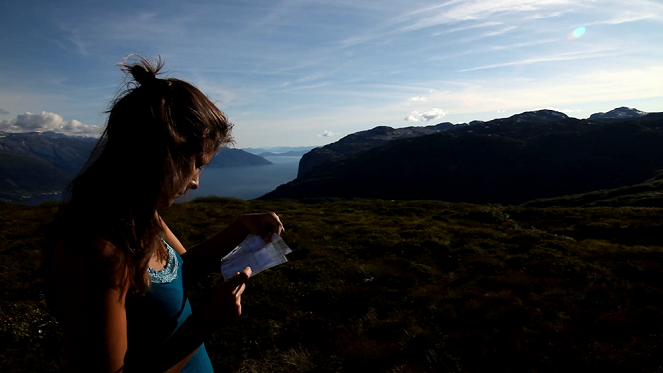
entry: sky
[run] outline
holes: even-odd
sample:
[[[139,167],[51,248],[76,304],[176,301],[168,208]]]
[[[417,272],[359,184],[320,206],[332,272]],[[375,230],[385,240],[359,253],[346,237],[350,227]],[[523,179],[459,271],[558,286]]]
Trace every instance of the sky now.
[[[648,112],[663,112],[663,0],[453,0],[447,1],[395,0],[137,1],[64,1],[4,0],[0,1],[0,132],[53,131],[69,134],[95,135],[107,120],[104,111],[127,80],[116,64],[131,53],[164,58],[167,75],[192,82],[213,100],[235,125],[236,147],[318,146],[334,142],[346,135],[378,126],[404,127],[432,125],[443,122],[457,123],[506,117],[525,111],[549,108],[580,119],[624,105]]]

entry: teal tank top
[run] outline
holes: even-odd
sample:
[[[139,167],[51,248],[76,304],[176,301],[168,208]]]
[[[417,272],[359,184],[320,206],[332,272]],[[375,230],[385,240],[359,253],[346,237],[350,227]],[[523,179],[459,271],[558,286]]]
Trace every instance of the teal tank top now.
[[[128,341],[128,355],[132,354],[141,355],[157,349],[173,334],[192,313],[186,293],[187,279],[186,267],[180,255],[164,240],[168,254],[167,264],[162,270],[156,271],[152,269],[148,269],[152,285],[144,296],[135,295],[127,297],[126,305],[127,313]],[[204,373],[213,372],[213,368],[203,343],[180,372],[199,372]]]

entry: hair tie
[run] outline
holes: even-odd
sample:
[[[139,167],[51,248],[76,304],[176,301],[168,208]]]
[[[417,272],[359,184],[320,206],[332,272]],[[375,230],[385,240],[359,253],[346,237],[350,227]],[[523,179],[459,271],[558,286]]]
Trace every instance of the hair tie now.
[[[131,67],[130,71],[135,81],[142,86],[153,85],[159,80],[153,72],[149,71],[140,65],[135,65]]]

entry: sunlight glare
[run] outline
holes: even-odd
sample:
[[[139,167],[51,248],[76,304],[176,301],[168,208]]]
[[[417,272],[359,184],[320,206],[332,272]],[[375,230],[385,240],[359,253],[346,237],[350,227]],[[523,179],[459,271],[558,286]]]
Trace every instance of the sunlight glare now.
[[[586,27],[582,26],[576,28],[569,34],[568,38],[571,40],[579,38],[584,35],[586,31]]]

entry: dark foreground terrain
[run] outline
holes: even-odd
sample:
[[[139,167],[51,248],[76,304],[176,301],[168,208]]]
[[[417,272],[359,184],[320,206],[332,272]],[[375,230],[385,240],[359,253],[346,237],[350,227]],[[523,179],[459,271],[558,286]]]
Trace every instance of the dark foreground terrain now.
[[[662,208],[605,207],[585,208],[531,208],[446,203],[438,201],[344,200],[258,201],[206,198],[174,206],[163,212],[164,218],[186,246],[206,238],[246,211],[277,211],[286,225],[284,239],[293,248],[289,263],[252,277],[243,298],[243,316],[234,327],[216,332],[207,346],[217,372],[483,372],[488,365],[492,372],[663,372],[663,244],[659,226],[663,216]],[[38,274],[40,226],[54,215],[55,205],[29,206],[0,204],[0,370],[11,372],[59,371],[61,366],[61,332],[45,307]],[[213,274],[191,294],[194,307],[222,277]]]

